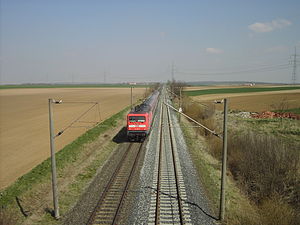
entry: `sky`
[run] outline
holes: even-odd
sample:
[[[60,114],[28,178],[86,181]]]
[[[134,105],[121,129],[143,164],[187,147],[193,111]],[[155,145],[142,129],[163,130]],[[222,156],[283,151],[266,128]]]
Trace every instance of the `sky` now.
[[[135,82],[164,82],[173,78],[182,81],[235,81],[291,83],[293,70],[292,57],[296,47],[300,53],[300,0],[253,0],[249,1],[183,0],[44,0],[1,0],[0,43],[0,84],[36,83],[54,83],[61,82],[84,83],[94,82],[98,83]],[[297,71],[297,82],[300,82],[299,64]]]

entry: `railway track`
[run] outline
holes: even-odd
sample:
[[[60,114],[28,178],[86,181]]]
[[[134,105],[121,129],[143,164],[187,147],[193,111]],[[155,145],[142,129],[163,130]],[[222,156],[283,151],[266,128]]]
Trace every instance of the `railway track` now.
[[[121,160],[106,187],[98,202],[98,203],[90,217],[88,223],[89,225],[100,224],[116,224],[120,216],[122,205],[123,205],[132,179],[134,174],[135,169],[138,163],[139,157],[143,147],[143,143],[130,143],[127,148]]]
[[[187,199],[182,172],[181,171],[180,164],[173,132],[171,125],[171,118],[169,110],[166,106],[161,103],[160,110],[160,121],[159,140],[157,144],[155,167],[155,172],[153,180],[153,187],[156,191],[152,193],[151,198],[150,212],[149,213],[148,224],[191,224],[191,220],[188,206],[186,202]]]

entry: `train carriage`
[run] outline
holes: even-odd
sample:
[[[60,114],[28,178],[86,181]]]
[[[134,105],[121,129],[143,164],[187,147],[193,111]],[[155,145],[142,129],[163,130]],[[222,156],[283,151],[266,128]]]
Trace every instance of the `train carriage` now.
[[[147,99],[141,104],[137,106],[127,114],[127,136],[129,140],[133,141],[137,141],[144,140],[145,138],[149,133],[151,129],[154,114],[156,107],[158,101],[159,91],[154,91],[154,93]]]

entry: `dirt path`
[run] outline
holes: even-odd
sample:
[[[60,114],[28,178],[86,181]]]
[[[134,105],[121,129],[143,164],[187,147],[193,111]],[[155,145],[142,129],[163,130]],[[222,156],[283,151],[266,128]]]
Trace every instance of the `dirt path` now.
[[[44,160],[49,157],[49,133],[48,110],[48,98],[61,99],[65,102],[78,102],[87,101],[100,103],[100,109],[101,119],[103,120],[116,113],[130,104],[130,89],[126,88],[58,88],[48,89],[14,89],[0,90],[0,168],[0,190],[12,183],[19,177],[29,171]],[[54,105],[54,109],[55,129],[56,133],[70,124],[75,119],[89,108],[92,104],[66,104]],[[95,106],[86,116],[80,120],[83,122],[74,124],[75,127],[67,130],[63,135],[55,139],[56,149],[58,150],[79,136],[87,130],[86,126],[91,124],[89,122],[99,121],[99,114]],[[144,92],[144,88],[134,88],[134,101],[138,100]]]

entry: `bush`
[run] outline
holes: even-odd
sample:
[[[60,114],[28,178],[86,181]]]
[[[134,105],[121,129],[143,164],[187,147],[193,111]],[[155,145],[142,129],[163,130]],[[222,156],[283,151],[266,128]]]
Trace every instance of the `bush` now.
[[[0,225],[14,225],[18,223],[18,221],[15,216],[13,212],[6,210],[5,210],[2,208],[0,208]]]
[[[169,81],[169,83],[170,91],[177,95],[178,96],[180,96],[180,89],[182,90],[183,88],[187,86],[185,82],[173,80],[171,81]]]
[[[259,207],[258,212],[245,212],[241,213],[233,219],[230,217],[230,224],[251,224],[255,225],[282,224],[282,225],[289,224],[293,225],[300,221],[300,207],[300,156],[299,152],[300,146],[294,142],[290,144],[285,144],[284,141],[268,133],[261,134],[256,131],[250,131],[246,130],[235,134],[229,132],[228,139],[228,166],[231,173],[242,189],[257,207]],[[215,130],[216,126],[214,116],[215,110],[213,105],[203,106],[203,105],[192,101],[186,96],[183,101],[183,112],[210,129]],[[205,137],[212,155],[216,158],[221,159],[222,151],[222,140],[210,134],[202,128],[196,128],[196,135],[201,134]]]
[[[241,184],[252,200],[258,203],[262,200],[271,196],[276,193],[282,196],[285,196],[286,201],[292,204],[299,204],[299,189],[296,187],[300,184],[299,167],[299,155],[297,149],[294,147],[285,145],[277,138],[252,132],[237,135],[229,139],[228,147],[229,159],[229,167],[236,180]]]
[[[273,196],[263,201],[260,208],[262,224],[267,225],[294,225],[298,224],[297,222],[297,218],[294,210],[291,206],[283,201],[280,196],[276,195]]]
[[[223,141],[223,140],[214,136],[210,136],[207,140],[210,151],[213,156],[218,159],[221,160],[222,155]]]
[[[185,97],[183,100],[183,110],[185,114],[186,114],[200,123],[206,127],[212,130],[215,130],[217,126],[216,127],[216,122],[214,117],[215,113],[215,105],[213,104],[207,104],[203,105],[196,102],[192,102],[189,97]],[[196,135],[202,135],[206,137],[207,139],[208,144],[212,155],[217,158],[220,159],[222,154],[222,140],[218,138],[217,138],[213,135],[207,130],[203,128],[200,127],[196,129]]]
[[[183,112],[206,127],[212,130],[216,129],[216,125],[214,117],[215,109],[214,105],[210,104],[211,105],[200,105],[199,103],[193,102],[190,101],[189,97],[185,97],[183,100]],[[211,136],[212,134],[208,131],[206,129],[200,128],[198,130],[197,128],[197,133],[206,136]]]

